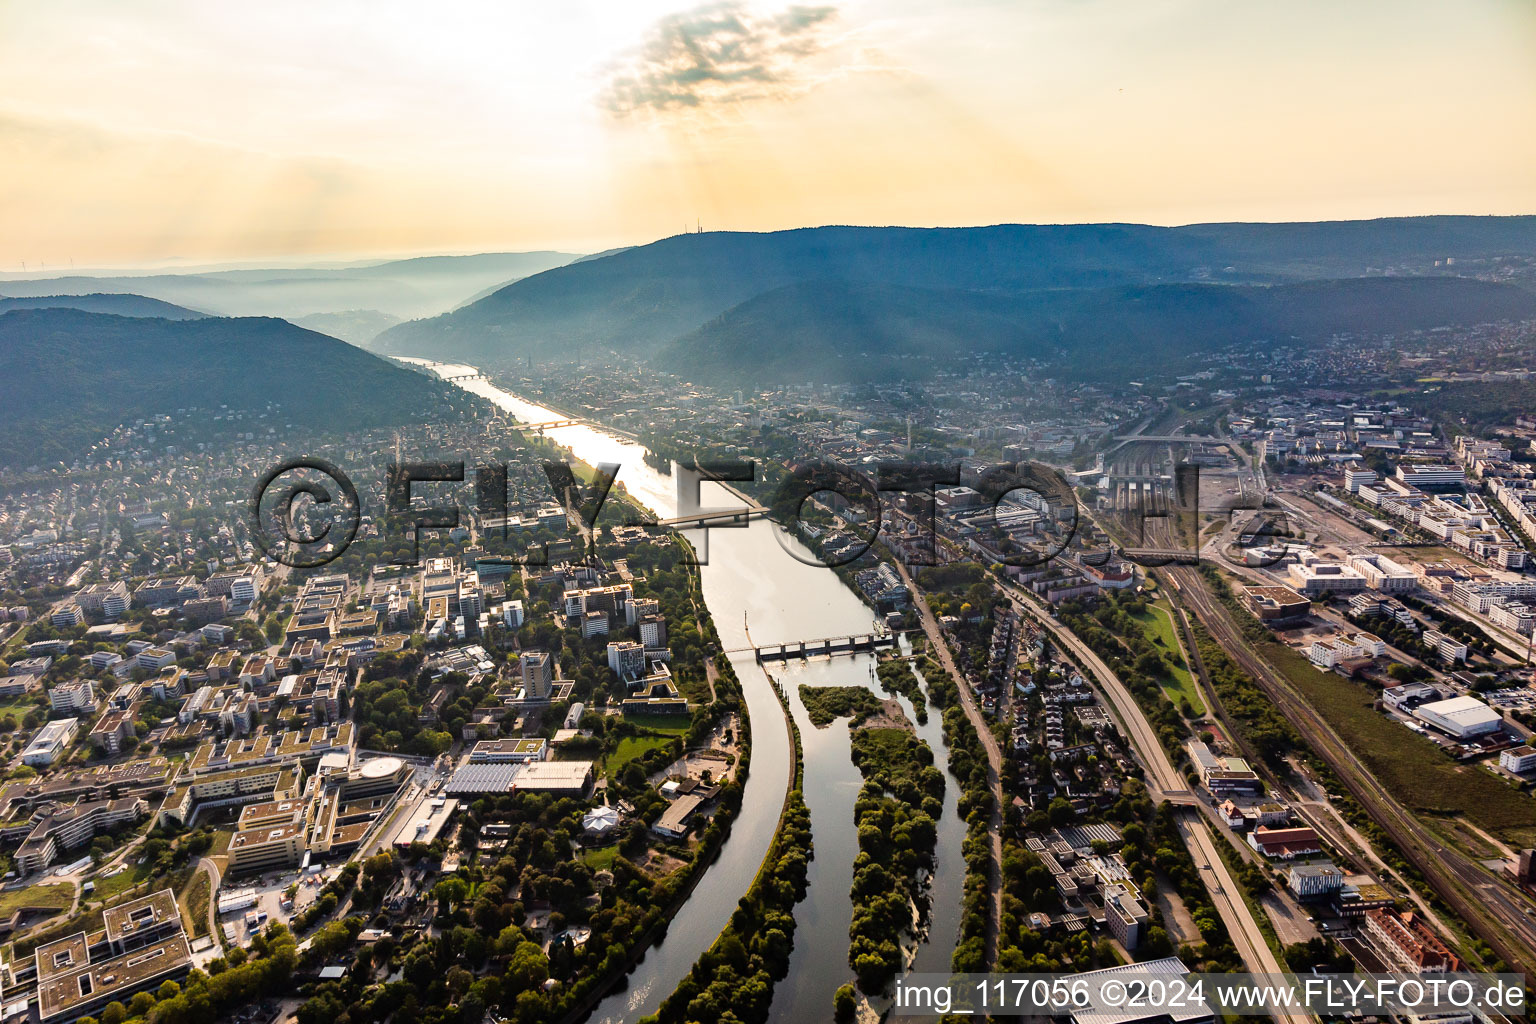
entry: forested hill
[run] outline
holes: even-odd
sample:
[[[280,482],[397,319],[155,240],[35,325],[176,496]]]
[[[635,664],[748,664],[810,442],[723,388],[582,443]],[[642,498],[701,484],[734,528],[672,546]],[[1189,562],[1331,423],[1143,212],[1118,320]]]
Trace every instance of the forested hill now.
[[[63,295],[0,297],[0,313],[18,309],[37,309],[64,308],[134,317],[156,317],[171,320],[194,319],[204,317],[208,314],[150,297],[124,293],[93,293],[82,295]]]
[[[337,339],[270,318],[208,318],[185,320],[135,318],[69,309],[51,308],[0,313],[0,360],[7,369],[0,376],[0,465],[41,465],[74,458],[122,424],[188,409],[266,410],[270,424],[343,431],[422,421],[476,401],[451,385],[398,366]]]
[[[964,359],[1041,359],[1061,375],[1089,379],[1135,375],[1171,366],[1192,355],[1247,342],[1300,346],[1339,333],[1387,333],[1500,320],[1536,319],[1536,294],[1511,286],[1461,278],[1363,278],[1268,286],[1175,284],[1099,289],[1062,289],[1010,295],[877,286],[817,281],[787,286],[749,300],[661,350],[655,364],[686,379],[717,384],[761,380],[852,382],[920,377]]]
[[[1305,224],[1215,224],[1168,228],[1128,224],[1070,225],[1004,225],[956,229],[824,227],[765,233],[724,232],[680,235],[532,275],[442,316],[399,324],[371,342],[379,351],[465,361],[489,367],[539,360],[578,360],[584,352],[608,351],[647,360],[684,336],[712,337],[705,325],[758,299],[773,303],[847,288],[851,304],[886,296],[901,306],[866,330],[887,339],[894,323],[910,319],[917,333],[903,343],[964,334],[965,317],[993,318],[997,297],[1011,298],[1017,306],[1054,305],[1030,294],[1051,291],[1085,292],[1091,301],[1114,296],[1107,289],[1203,284],[1293,284],[1310,281],[1470,275],[1490,260],[1536,256],[1536,218],[1441,217]],[[958,322],[920,311],[921,297],[882,288],[954,293]],[[808,330],[834,344],[839,303],[830,299],[816,308],[833,315],[832,323],[810,323],[811,310],[795,314]],[[858,359],[857,348],[828,358]],[[769,295],[792,286],[804,286],[807,291]],[[715,352],[710,358],[728,363],[731,354]],[[1068,298],[1060,300],[1069,311],[1079,304]],[[1217,302],[1242,302],[1239,296],[1224,296]]]

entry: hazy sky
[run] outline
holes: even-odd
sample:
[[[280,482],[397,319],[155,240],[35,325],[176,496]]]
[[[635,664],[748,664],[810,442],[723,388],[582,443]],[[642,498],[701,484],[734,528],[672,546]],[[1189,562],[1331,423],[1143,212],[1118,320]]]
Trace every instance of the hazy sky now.
[[[1536,4],[1529,0],[1114,0],[1013,0],[1009,2],[858,0],[808,5],[557,0],[365,0],[132,0],[0,0],[0,270],[199,261],[551,248],[586,251],[649,240],[690,227],[761,230],[823,223],[922,224],[1113,220],[1161,223],[1365,217],[1400,213],[1536,213]]]

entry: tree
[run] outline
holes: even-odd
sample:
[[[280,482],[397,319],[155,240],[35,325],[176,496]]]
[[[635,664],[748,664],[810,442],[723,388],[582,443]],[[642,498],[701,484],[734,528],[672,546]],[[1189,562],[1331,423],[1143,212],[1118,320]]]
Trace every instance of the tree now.
[[[834,1004],[835,1020],[840,1024],[850,1024],[855,1018],[857,1010],[857,998],[853,984],[844,984],[837,989],[834,995]]]
[[[451,910],[454,906],[463,902],[469,892],[468,885],[463,878],[455,876],[440,881],[433,889],[433,895],[446,910]]]
[[[543,983],[548,977],[548,961],[539,945],[529,941],[524,941],[517,947],[508,963],[507,980],[515,990],[524,991],[535,988]]]

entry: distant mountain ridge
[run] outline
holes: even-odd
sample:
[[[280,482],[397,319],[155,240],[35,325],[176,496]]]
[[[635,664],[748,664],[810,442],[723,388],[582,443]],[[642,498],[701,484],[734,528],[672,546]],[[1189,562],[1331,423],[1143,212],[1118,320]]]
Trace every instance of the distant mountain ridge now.
[[[1041,360],[1068,378],[1102,379],[1147,373],[1197,353],[1260,340],[1280,346],[1318,341],[1335,333],[1385,333],[1504,320],[1536,319],[1536,294],[1512,286],[1464,278],[1391,278],[1381,277],[1263,285],[1165,284],[1096,289],[1056,289],[1008,295],[815,281],[786,286],[748,300],[661,350],[653,359],[658,366],[693,382],[727,384],[748,380],[855,382],[925,376],[970,356]]]
[[[173,273],[109,276],[70,276],[35,279],[0,277],[0,296],[24,297],[78,293],[133,293],[225,316],[272,315],[293,319],[320,313],[374,311],[396,318],[429,316],[450,309],[483,290],[571,262],[578,254],[540,251],[421,257],[350,266],[216,270],[181,274]]]
[[[156,317],[171,320],[199,319],[209,314],[146,296],[123,293],[109,294],[93,293],[82,295],[53,295],[14,297],[0,297],[0,314],[16,309],[66,308],[134,317]]]
[[[846,318],[849,308],[832,301],[840,282],[845,300],[868,303],[885,288],[952,292],[953,310],[1007,332],[1002,323],[1035,304],[1043,315],[1074,315],[1079,300],[1043,298],[1050,291],[1090,293],[1119,302],[1106,289],[1214,282],[1237,285],[1291,284],[1314,279],[1362,279],[1388,271],[1436,274],[1435,259],[1536,255],[1536,218],[1435,217],[1298,224],[1211,224],[1169,228],[1129,224],[1061,225],[998,225],[978,228],[822,227],[759,234],[726,232],[680,235],[564,266],[517,281],[446,315],[397,325],[378,336],[370,346],[387,353],[417,355],[491,366],[536,359],[568,359],[587,351],[612,351],[669,366],[685,351],[701,364],[771,371],[773,360],[757,364],[707,350],[711,343],[745,346],[749,352],[778,343],[760,329],[793,316],[745,304],[794,285],[808,288],[765,301],[782,303],[794,296],[826,299],[816,308]],[[959,321],[911,294],[883,296],[901,307],[911,330],[902,344],[960,334]],[[800,315],[797,325],[826,345],[839,344],[828,323],[817,328]],[[706,325],[724,316],[736,323],[733,331],[710,330]],[[1518,308],[1518,297],[1493,300],[1490,309]],[[1012,313],[987,300],[1013,296]],[[894,320],[865,333],[890,334]],[[1368,301],[1373,293],[1355,292],[1348,302]],[[747,323],[759,324],[757,335],[743,332]],[[1465,306],[1456,320],[1477,311]]]
[[[63,308],[13,310],[0,318],[0,465],[22,466],[72,460],[120,425],[185,408],[258,410],[274,405],[273,426],[291,425],[339,432],[421,422],[476,401],[453,386],[385,360],[339,340],[272,318],[205,318],[181,320],[135,318]]]

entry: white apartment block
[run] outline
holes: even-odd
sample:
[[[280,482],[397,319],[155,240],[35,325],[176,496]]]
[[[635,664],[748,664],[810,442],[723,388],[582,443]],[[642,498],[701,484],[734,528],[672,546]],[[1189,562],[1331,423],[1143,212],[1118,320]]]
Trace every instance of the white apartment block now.
[[[257,598],[257,589],[255,580],[249,576],[240,576],[231,580],[229,595],[231,602],[249,604]]]
[[[1346,468],[1344,475],[1345,488],[1352,493],[1358,493],[1361,486],[1375,484],[1378,479],[1378,474],[1374,470],[1354,468]]]
[[[1290,585],[1298,592],[1309,597],[1328,592],[1347,592],[1366,590],[1367,584],[1365,576],[1355,569],[1342,563],[1322,561],[1314,556],[1309,556],[1287,568]]]
[[[1536,627],[1536,608],[1517,602],[1508,602],[1492,606],[1488,612],[1488,617],[1493,624],[1520,634],[1530,636]]]
[[[162,648],[150,647],[139,651],[135,656],[136,666],[147,670],[157,672],[175,663],[176,657],[174,652]]]
[[[1425,645],[1436,652],[1447,663],[1465,662],[1469,650],[1466,644],[1437,630],[1429,629],[1423,632],[1421,638]]]
[[[665,617],[658,615],[643,619],[639,622],[638,631],[642,645],[648,650],[656,650],[666,647],[666,636]]]
[[[1500,766],[1508,771],[1518,774],[1536,769],[1536,748],[1527,745],[1504,750],[1500,756]]]
[[[607,644],[607,658],[610,669],[620,677],[633,676],[643,673],[645,666],[645,649],[642,644],[634,641],[618,641]]]
[[[525,622],[525,609],[521,600],[510,600],[504,603],[502,613],[503,623],[509,628],[520,628]]]
[[[1386,652],[1386,645],[1381,639],[1370,633],[1359,632],[1351,634],[1342,634],[1314,641],[1308,651],[1309,659],[1321,669],[1331,669],[1340,662],[1363,658],[1383,656]]]
[[[1362,575],[1370,588],[1383,593],[1402,593],[1414,591],[1419,585],[1418,577],[1407,567],[1383,555],[1353,555],[1349,560],[1349,566]]]
[[[1427,463],[1415,464],[1401,463],[1397,466],[1396,478],[1403,483],[1414,487],[1433,486],[1466,485],[1465,469],[1447,464],[1431,464]]]
[[[118,581],[110,583],[98,583],[88,586],[77,593],[76,602],[85,614],[110,619],[114,619],[125,613],[131,605],[132,598],[125,583]]]
[[[49,700],[53,711],[93,713],[96,708],[95,692],[92,682],[87,679],[80,679],[56,685],[49,690]]]

